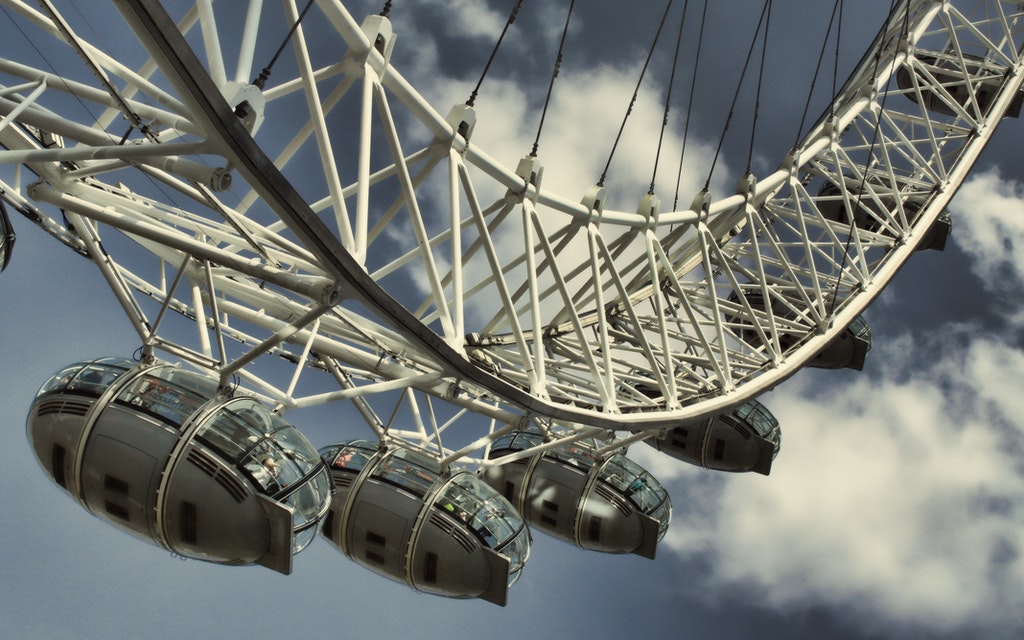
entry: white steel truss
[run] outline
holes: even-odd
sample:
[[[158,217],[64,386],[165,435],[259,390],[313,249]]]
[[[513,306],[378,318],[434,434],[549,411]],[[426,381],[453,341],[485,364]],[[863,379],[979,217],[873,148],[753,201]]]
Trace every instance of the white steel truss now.
[[[40,10],[18,0],[4,0],[5,12],[54,59],[19,60],[0,49],[0,184],[5,200],[98,265],[145,345],[217,374],[226,385],[236,378],[281,408],[353,401],[377,437],[402,439],[446,460],[475,461],[495,436],[528,423],[546,429],[557,424],[576,438],[656,430],[720,413],[781,383],[844,333],[942,219],[944,209],[1003,116],[1020,110],[1024,11],[1020,2],[908,0],[899,4],[828,111],[770,175],[744,177],[736,194],[716,199],[700,193],[689,210],[662,211],[656,197],[645,197],[636,212],[607,209],[604,190],[596,187],[580,199],[544,190],[542,161],[528,157],[512,170],[472,143],[476,116],[467,105],[439,112],[389,62],[395,41],[388,20],[374,15],[359,24],[340,1],[320,0],[288,39],[290,52],[263,87],[256,81],[256,55],[279,44],[299,18],[298,6],[201,2],[168,11],[152,0],[114,1],[138,46],[114,53],[89,40],[48,1]]]

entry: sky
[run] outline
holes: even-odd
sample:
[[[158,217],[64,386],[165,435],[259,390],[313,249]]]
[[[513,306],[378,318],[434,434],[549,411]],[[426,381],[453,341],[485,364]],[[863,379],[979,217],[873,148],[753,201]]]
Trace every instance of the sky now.
[[[663,482],[673,499],[673,523],[654,560],[585,552],[536,532],[530,562],[503,609],[481,601],[455,601],[419,594],[355,566],[321,540],[296,557],[294,574],[284,577],[258,567],[230,568],[179,559],[125,535],[83,512],[39,471],[24,435],[25,416],[37,387],[63,364],[100,355],[129,355],[139,344],[97,271],[17,215],[15,259],[0,277],[0,361],[3,365],[0,428],[9,441],[0,451],[0,510],[7,515],[0,523],[0,629],[17,638],[241,637],[254,638],[328,634],[374,638],[528,637],[837,638],[1015,638],[1024,634],[1024,392],[1024,176],[1018,153],[1024,125],[1007,120],[952,204],[954,236],[944,252],[917,253],[867,313],[875,343],[862,372],[806,370],[761,399],[783,425],[782,450],[769,477],[716,474],[685,465],[640,445],[629,453]],[[611,140],[594,132],[616,126],[634,83],[660,2],[624,13],[611,2],[595,2],[580,12],[540,148],[547,182],[579,194],[596,179]],[[395,2],[396,64],[443,106],[465,99],[511,3],[428,0],[409,7]],[[561,3],[526,4],[478,100],[477,141],[509,165],[530,151],[546,80],[562,25]],[[799,3],[782,3],[777,20],[782,62],[771,66],[762,115],[772,123],[756,140],[755,167],[771,169],[791,143],[807,91],[806,62],[789,48],[817,48],[794,36]],[[638,129],[617,152],[610,183],[626,207],[647,189],[665,74],[642,90],[631,126]],[[687,201],[702,182],[733,85],[723,81],[699,93],[683,193]],[[741,0],[724,0],[712,6],[730,19],[711,41],[710,70],[734,68],[757,18]],[[849,37],[852,49],[880,24],[889,2],[860,1]],[[734,183],[746,160],[741,137],[729,143],[715,183],[720,190]],[[665,170],[662,199],[671,199],[675,171]],[[673,128],[681,124],[683,108],[674,109]],[[378,9],[358,2],[353,14]],[[287,416],[301,428],[302,413]]]

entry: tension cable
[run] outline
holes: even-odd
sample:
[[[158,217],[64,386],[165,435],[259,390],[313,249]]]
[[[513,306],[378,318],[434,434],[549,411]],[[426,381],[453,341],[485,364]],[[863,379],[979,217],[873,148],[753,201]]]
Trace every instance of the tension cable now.
[[[516,0],[516,1],[492,51],[484,68],[480,78],[466,103],[466,106],[473,107],[480,88],[486,76],[498,50],[509,28],[514,22],[524,0]]]
[[[671,99],[678,63],[679,53],[685,22],[686,13],[688,5],[688,0],[685,0],[679,25],[675,47],[669,82],[667,90],[661,130],[660,129],[659,137],[648,195],[654,195],[655,189],[655,183],[665,131],[668,125]]]
[[[849,251],[856,226],[856,214],[860,207],[862,202],[867,181],[867,169],[870,163],[865,161],[865,170],[862,174],[858,188],[856,200],[850,213],[850,224],[847,237],[837,275],[828,315],[834,313],[837,302],[842,277],[849,255]],[[868,152],[868,160],[872,159],[877,145],[886,101],[890,93],[884,92],[880,106],[880,112],[876,117]],[[872,73],[872,84],[874,84],[878,74],[883,47],[879,45],[876,51]],[[901,35],[905,37],[909,30],[909,5],[904,15],[902,31]],[[898,0],[892,0],[889,15],[892,16],[895,11]],[[839,175],[838,180],[845,182],[843,175]],[[892,64],[896,64],[894,58]]]
[[[693,99],[695,91],[697,78],[700,67],[699,65],[705,26],[706,22],[707,4],[707,0],[704,0],[702,8],[701,21],[699,27],[697,43],[686,113],[677,176],[674,201],[673,206],[673,210],[678,210],[679,195],[681,182],[686,145],[693,104]]]
[[[652,57],[661,33],[666,21],[667,16],[674,0],[668,0],[653,41],[650,47],[628,107],[619,129],[607,162],[599,180],[596,185],[603,188],[606,176],[628,119],[636,102],[641,84]]]
[[[766,0],[764,5],[742,69],[737,87],[732,100],[716,151],[713,158],[704,187],[705,192],[710,189],[710,182],[718,159],[724,144],[725,137],[730,125],[744,80],[761,28],[764,23],[767,10],[770,4],[770,0]]]
[[[842,0],[835,0],[831,15],[825,34],[805,104],[794,142],[793,146],[795,150],[803,133],[804,126],[808,115],[811,101],[820,71],[824,62],[826,49],[831,38],[833,27],[838,16],[838,23],[836,36],[835,57],[832,80],[832,93],[833,99],[830,104],[830,119],[834,116],[836,84],[836,78],[838,71],[838,60],[840,48],[840,42],[842,27]]]
[[[251,83],[261,90],[265,87],[265,84],[271,73],[272,68],[283,52],[288,43],[313,4],[313,0],[309,0],[300,13],[296,21],[291,27],[276,52],[271,59],[267,66],[264,67],[257,79]]]
[[[537,132],[530,156],[536,158],[538,150],[540,138],[550,100],[552,95],[553,87],[555,80],[559,74],[560,68],[563,58],[564,47],[575,2],[575,0],[570,0],[569,6],[556,58],[545,99]]]

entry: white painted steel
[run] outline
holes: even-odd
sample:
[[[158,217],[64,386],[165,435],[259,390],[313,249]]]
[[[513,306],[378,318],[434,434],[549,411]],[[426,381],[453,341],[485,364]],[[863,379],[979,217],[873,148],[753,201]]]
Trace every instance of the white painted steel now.
[[[563,426],[570,437],[613,437],[616,430],[643,433],[722,412],[783,382],[839,335],[883,289],[946,207],[1008,107],[1020,107],[1024,7],[1015,1],[902,1],[824,117],[769,175],[745,177],[737,194],[697,199],[694,210],[659,211],[655,199],[644,200],[638,212],[606,210],[591,197],[546,191],[541,157],[507,168],[457,130],[488,126],[464,106],[430,105],[389,61],[393,38],[387,21],[374,15],[361,26],[340,1],[320,0],[298,29],[263,89],[250,84],[300,13],[295,3],[167,3],[169,16],[152,0],[115,1],[136,43],[119,37],[116,52],[85,39],[74,14],[63,17],[70,29],[19,0],[5,0],[2,6],[43,47],[0,50],[0,166],[4,197],[65,243],[88,252],[107,279],[146,348],[161,350],[228,379],[233,375],[282,409],[352,401],[377,438],[401,439],[450,463],[457,459],[483,464],[489,441],[512,428]],[[845,222],[859,204],[872,220],[864,229]],[[906,67],[913,86],[900,89],[895,74]],[[943,103],[949,115],[926,108],[928,98]],[[751,291],[772,304],[752,304]]]

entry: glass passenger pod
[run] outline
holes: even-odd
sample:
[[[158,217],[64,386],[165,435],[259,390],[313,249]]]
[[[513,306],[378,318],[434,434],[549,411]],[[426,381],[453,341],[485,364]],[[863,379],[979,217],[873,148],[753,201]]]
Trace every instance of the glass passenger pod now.
[[[406,448],[382,449],[375,443],[360,440],[333,445],[319,450],[324,461],[329,465],[335,487],[335,497],[321,533],[347,556],[372,571],[423,592],[458,598],[479,598],[504,606],[509,588],[519,577],[529,556],[529,532],[523,519],[506,499],[466,470],[443,473],[434,460]]]
[[[632,553],[649,558],[654,558],[657,545],[667,530],[671,517],[671,504],[667,492],[652,475],[627,457],[619,454],[597,460],[592,448],[582,442],[558,447],[544,453],[483,469],[479,476],[490,486],[504,494],[520,511],[532,526],[584,549],[613,553]],[[530,431],[516,431],[493,442],[490,457],[496,459],[543,444],[543,435]]]
[[[769,476],[773,459],[778,455],[781,444],[781,433],[777,419],[761,404],[755,400],[751,400],[730,411],[710,417],[700,422],[670,429],[660,438],[647,441],[650,445],[675,458],[709,469],[733,472],[754,472]]]
[[[897,85],[911,101],[935,113],[953,117],[960,115],[952,105],[958,105],[969,113],[973,112],[975,100],[982,114],[988,112],[1002,85],[1001,77],[1006,71],[1005,67],[986,64],[983,58],[970,54],[951,51],[942,53],[920,51],[915,54],[916,61],[924,67],[912,70],[917,76],[917,83],[927,85],[922,87],[919,95],[909,66],[905,64],[898,69],[896,75]],[[1024,92],[1018,91],[1010,102],[1003,117],[1019,117],[1024,98]],[[931,83],[925,74],[931,75],[943,88],[938,92],[930,88]],[[961,68],[960,55],[966,63],[966,77]]]
[[[831,369],[850,368],[858,371],[862,370],[868,353],[872,346],[870,326],[862,316],[857,316],[851,324],[814,357],[807,362],[807,366],[816,368]],[[735,331],[742,341],[754,345],[761,343],[757,333],[744,318],[727,311],[724,314],[726,322],[740,325]],[[759,287],[744,287],[744,296],[754,312],[765,311],[764,295]],[[772,312],[777,322],[794,319],[797,315],[782,300],[772,298]],[[795,334],[785,332],[784,327],[778,327],[780,346],[784,351],[796,345],[798,339]],[[734,289],[728,296],[729,302],[742,308],[739,294]],[[766,327],[765,336],[769,335]]]
[[[29,412],[28,434],[40,463],[53,479],[88,510],[124,530],[185,557],[226,564],[261,564],[283,573],[290,573],[293,555],[309,544],[329,506],[331,490],[328,472],[313,447],[295,428],[251,398],[227,398],[218,394],[217,381],[166,363],[137,365],[125,359],[105,358],[64,368],[42,386]]]
[[[16,237],[6,207],[5,201],[0,197],[0,272],[6,269],[10,262]]]
[[[819,191],[816,205],[822,216],[827,220],[848,226],[851,218],[849,211],[853,211],[853,224],[861,230],[876,233],[882,229],[881,220],[886,219],[896,208],[896,204],[891,197],[877,198],[871,195],[871,185],[865,186],[862,180],[847,176],[843,178],[847,192],[846,200],[840,186],[834,182],[826,182]],[[935,221],[921,236],[915,247],[915,251],[932,250],[943,251],[951,231],[951,220],[948,210],[943,210]],[[902,204],[904,214],[911,223],[915,220],[929,194],[925,193],[916,193],[905,199]]]

